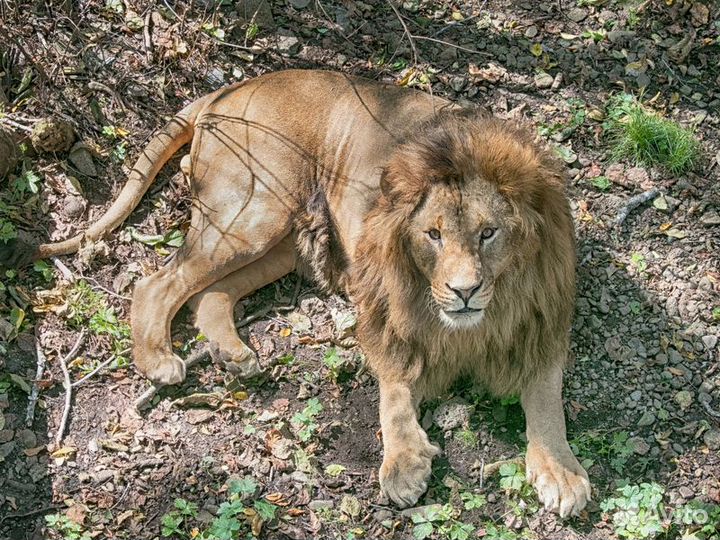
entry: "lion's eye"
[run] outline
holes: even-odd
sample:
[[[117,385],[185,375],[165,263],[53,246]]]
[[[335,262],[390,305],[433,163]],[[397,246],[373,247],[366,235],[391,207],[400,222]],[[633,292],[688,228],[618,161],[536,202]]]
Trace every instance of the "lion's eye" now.
[[[433,240],[436,241],[440,239],[441,238],[441,234],[439,230],[434,228],[427,231],[428,236]]]
[[[482,241],[492,238],[495,234],[497,230],[497,228],[486,228],[481,231],[481,232],[480,236]]]

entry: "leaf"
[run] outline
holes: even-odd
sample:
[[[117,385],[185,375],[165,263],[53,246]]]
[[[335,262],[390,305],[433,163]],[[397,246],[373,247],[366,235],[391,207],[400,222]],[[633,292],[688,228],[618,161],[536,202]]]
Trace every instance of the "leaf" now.
[[[672,238],[681,239],[685,238],[687,235],[687,233],[674,227],[673,227],[669,229],[665,231],[664,231],[667,236]]]
[[[179,248],[183,244],[185,239],[184,235],[181,231],[177,230],[173,230],[165,235],[164,239],[164,243],[168,246]]]
[[[430,522],[426,522],[416,525],[413,529],[413,537],[417,540],[423,540],[428,537],[433,533],[433,526]]]
[[[326,474],[332,477],[337,477],[343,473],[347,469],[343,465],[337,464],[329,464],[325,469]]]
[[[12,382],[19,388],[25,392],[29,394],[31,392],[31,388],[27,382],[23,378],[16,374],[10,374],[9,377]]]
[[[243,479],[230,481],[229,486],[229,493],[232,494],[246,495],[250,495],[254,494],[255,490],[257,489],[257,485],[254,480],[250,477],[245,476]]]
[[[289,337],[292,331],[289,327],[284,327],[286,328],[282,328],[279,332],[279,335],[282,337]]]
[[[659,210],[664,211],[668,209],[668,205],[667,201],[663,195],[658,196],[653,202],[653,206],[657,209]]]
[[[72,455],[76,453],[77,449],[75,447],[65,446],[67,447],[62,447],[56,450],[50,454],[51,457],[56,458],[67,457]]]
[[[538,57],[542,56],[543,52],[542,45],[539,43],[535,43],[530,47],[530,51],[533,56]]]

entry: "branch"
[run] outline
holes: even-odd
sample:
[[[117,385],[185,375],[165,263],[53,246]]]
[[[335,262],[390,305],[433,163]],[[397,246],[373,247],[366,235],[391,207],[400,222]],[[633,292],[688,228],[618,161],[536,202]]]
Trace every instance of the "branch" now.
[[[399,11],[392,0],[388,0],[388,3],[392,9],[402,26],[403,27],[405,36],[407,36],[412,50],[413,56],[413,62],[416,66],[418,63],[418,51],[414,39]]]
[[[115,355],[100,364],[93,370],[84,376],[80,379],[72,383],[71,386],[75,388],[83,384],[92,377],[106,367],[111,363],[116,360]],[[131,349],[128,348],[120,352],[119,355],[127,354]]]
[[[619,211],[615,221],[615,227],[619,229],[631,212],[636,208],[660,194],[659,189],[653,188],[630,198]]]
[[[41,347],[39,337],[38,325],[36,325],[35,338],[35,350],[37,367],[36,368],[36,373],[32,388],[28,402],[26,418],[26,426],[31,427],[34,420],[35,410],[36,405],[39,395],[39,387],[38,383],[42,379],[47,362],[47,359]]]
[[[56,434],[55,443],[56,448],[60,446],[68,419],[71,406],[72,394],[72,386],[67,364],[70,359],[77,354],[85,338],[85,329],[83,329],[74,345],[68,354],[64,357],[59,358],[64,377],[64,381],[63,385],[66,393],[65,398],[65,404],[61,421],[58,430]]]

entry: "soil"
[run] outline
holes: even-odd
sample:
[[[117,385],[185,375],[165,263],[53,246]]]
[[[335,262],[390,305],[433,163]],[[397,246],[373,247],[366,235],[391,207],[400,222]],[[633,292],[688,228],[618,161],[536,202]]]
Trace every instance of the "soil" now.
[[[148,137],[186,103],[225,84],[277,70],[296,67],[330,69],[421,88],[446,97],[487,107],[496,115],[525,122],[569,155],[569,193],[578,239],[578,302],[572,334],[573,362],[565,378],[565,398],[569,441],[589,466],[594,501],[579,518],[564,521],[501,489],[497,475],[482,479],[482,468],[525,451],[521,406],[497,401],[463,382],[421,411],[431,439],[443,447],[422,505],[452,502],[458,509],[461,490],[485,495],[488,504],[461,516],[481,538],[492,522],[533,538],[617,538],[609,516],[597,505],[624,483],[656,482],[664,487],[666,504],[676,508],[691,501],[720,505],[720,217],[720,5],[690,0],[525,2],[521,0],[407,1],[397,8],[413,42],[388,2],[347,0],[144,2],[91,0],[83,3],[3,2],[0,13],[0,123],[25,141],[25,156],[0,187],[6,191],[29,170],[41,177],[37,190],[11,211],[19,237],[6,245],[7,260],[20,255],[23,243],[65,238],[85,228],[109,206]],[[62,258],[60,267],[18,267],[2,275],[0,312],[0,539],[62,538],[44,517],[63,514],[94,538],[159,539],[163,517],[180,497],[199,505],[198,528],[205,531],[226,499],[230,480],[251,476],[259,486],[255,497],[277,502],[278,514],[258,532],[261,538],[412,538],[413,521],[380,497],[376,471],[381,461],[377,384],[363,368],[362,351],[339,338],[332,311],[351,317],[353,310],[341,297],[320,295],[310,283],[293,274],[243,300],[236,310],[242,333],[257,351],[268,376],[249,383],[238,382],[212,361],[198,364],[183,385],[163,390],[140,415],[131,406],[148,384],[129,364],[117,360],[74,389],[69,418],[61,444],[54,445],[66,401],[61,363],[81,331],[66,308],[73,281],[83,280],[106,301],[120,322],[127,321],[132,283],[162,266],[175,247],[137,240],[187,227],[189,194],[176,158],[170,162],[126,224],[95,251]],[[704,156],[695,171],[681,175],[612,158],[602,119],[611,94],[629,91],[666,116],[694,129]],[[68,152],[39,153],[27,143],[32,126],[45,117],[71,123],[78,140],[88,145],[95,171],[69,159]],[[90,329],[69,369],[72,381],[117,354],[116,337]],[[432,411],[449,398],[462,398],[471,411],[458,427],[444,431],[432,422]],[[202,345],[184,310],[173,326],[173,343],[185,354]],[[630,196],[657,188],[667,204],[642,203],[618,228],[614,220]],[[309,439],[302,441],[292,419],[315,397],[322,406]],[[41,392],[32,423],[26,425],[28,390],[35,383]],[[48,356],[45,374],[36,382],[37,350]],[[334,370],[325,359],[334,348],[342,361]],[[188,406],[177,400],[191,396],[201,406]],[[336,475],[326,472],[329,464],[345,467]],[[607,187],[592,180],[607,177]]]

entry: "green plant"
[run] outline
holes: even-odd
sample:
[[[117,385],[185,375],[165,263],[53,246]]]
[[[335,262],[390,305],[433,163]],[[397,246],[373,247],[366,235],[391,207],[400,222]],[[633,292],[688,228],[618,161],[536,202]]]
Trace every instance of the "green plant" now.
[[[33,270],[41,275],[46,282],[52,281],[53,277],[53,272],[52,267],[48,263],[43,260],[34,261]]]
[[[714,307],[712,311],[712,316],[713,320],[718,321],[720,321],[720,306],[718,307]]]
[[[455,432],[455,438],[459,440],[465,447],[472,448],[478,445],[478,438],[477,434],[474,430],[470,429],[461,429]]]
[[[596,458],[601,457],[607,459],[614,470],[620,474],[624,473],[629,459],[633,452],[632,448],[629,442],[629,435],[626,431],[614,432],[609,435],[594,431],[588,431],[570,440],[570,445],[573,452],[580,459],[581,463],[586,469],[594,465]]]
[[[591,184],[596,188],[602,191],[608,191],[612,185],[612,183],[608,177],[601,175],[590,179]]]
[[[324,409],[317,398],[313,398],[308,401],[306,407],[301,411],[295,413],[291,419],[291,423],[298,437],[301,441],[306,442],[312,437],[313,433],[317,430],[318,426],[314,418]]]
[[[457,519],[460,515],[460,511],[455,509],[451,504],[446,504],[442,506],[436,505],[426,507],[424,511],[420,513],[416,513],[411,516],[413,524],[413,537],[417,540],[423,540],[432,534],[437,533],[439,537],[451,540],[468,540],[475,531],[475,527],[471,524],[465,523]]]
[[[477,494],[470,492],[462,492],[460,495],[465,510],[469,510],[478,509],[482,507],[486,504],[486,499],[484,495]]]
[[[632,253],[630,258],[632,266],[636,269],[638,273],[643,273],[647,268],[647,263],[644,256],[641,253],[636,252]]]
[[[187,522],[191,519],[196,518],[198,509],[196,504],[187,501],[181,498],[174,500],[174,510],[164,515],[161,520],[162,527],[160,532],[164,536],[169,537],[174,535],[187,536]]]
[[[60,534],[63,540],[91,540],[91,536],[88,532],[84,531],[82,525],[79,524],[71,520],[65,515],[57,513],[44,516],[49,529],[53,530]]]
[[[673,174],[679,174],[692,170],[697,163],[700,155],[700,146],[693,132],[668,119],[662,118],[659,114],[649,110],[628,94],[619,94],[612,99],[608,108],[608,119],[606,125],[613,148],[613,158],[618,159],[629,159],[639,164],[650,166],[661,166]]]
[[[327,366],[329,378],[334,382],[338,382],[338,377],[344,364],[344,360],[338,353],[336,348],[333,347],[328,349],[325,353],[323,360],[324,365]]]
[[[640,539],[651,538],[667,530],[668,524],[664,522],[665,508],[663,502],[664,488],[656,483],[643,483],[639,485],[627,485],[617,489],[618,496],[605,499],[600,505],[601,509],[611,515],[616,534],[621,537],[632,539]]]

